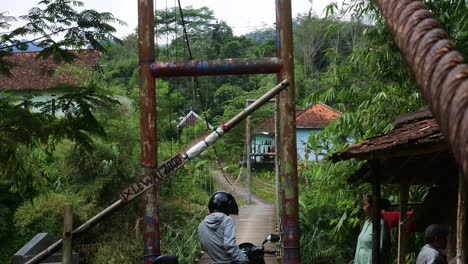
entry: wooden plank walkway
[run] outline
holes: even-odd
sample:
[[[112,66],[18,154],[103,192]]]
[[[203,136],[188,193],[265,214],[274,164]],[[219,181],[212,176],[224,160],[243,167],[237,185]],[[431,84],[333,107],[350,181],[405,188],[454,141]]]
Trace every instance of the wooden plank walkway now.
[[[240,208],[238,216],[233,215],[232,217],[236,223],[236,239],[238,245],[244,242],[250,242],[258,246],[260,246],[266,236],[272,233],[276,233],[276,213],[274,205],[264,204],[255,204],[251,205],[247,205]],[[278,264],[276,256],[265,255],[266,264]],[[211,259],[204,253],[203,256],[199,259],[198,264],[211,264]],[[266,243],[266,249],[272,249],[276,248],[276,245]]]

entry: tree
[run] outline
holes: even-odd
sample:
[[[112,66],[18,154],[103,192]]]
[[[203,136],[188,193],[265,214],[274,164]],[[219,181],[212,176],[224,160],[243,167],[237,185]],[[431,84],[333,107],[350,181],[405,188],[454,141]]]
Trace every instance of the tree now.
[[[103,42],[111,40],[119,41],[120,40],[111,34],[117,30],[108,23],[117,22],[123,24],[123,22],[117,19],[110,13],[100,13],[94,10],[87,9],[80,11],[73,9],[73,6],[82,7],[83,3],[79,1],[65,0],[43,0],[38,3],[38,6],[29,10],[28,14],[21,16],[20,19],[25,21],[24,25],[1,35],[0,44],[0,60],[2,66],[9,65],[3,60],[12,53],[14,48],[21,50],[27,50],[29,45],[35,45],[43,49],[39,54],[39,58],[46,58],[52,56],[56,62],[61,61],[70,61],[76,57],[66,49],[78,49],[90,47],[95,49],[104,50]],[[4,16],[5,12],[0,12],[0,28],[7,29],[11,28],[10,22],[17,20],[16,18],[9,16]],[[8,67],[2,67],[0,74],[4,74],[9,75]],[[33,37],[34,39],[27,41],[22,41],[21,37]]]
[[[207,7],[203,7],[196,9],[189,7],[182,9],[182,12],[188,37],[191,39],[202,39],[208,36],[213,30],[215,23],[215,19],[212,11]],[[183,36],[182,18],[178,7],[173,7],[168,9],[159,9],[155,11],[155,27],[156,35],[163,40],[165,37],[171,40]]]
[[[372,21],[357,38],[347,38],[352,43],[353,49],[349,55],[343,56],[340,49],[334,48],[327,49],[325,55],[331,63],[322,74],[317,75],[317,82],[320,89],[310,94],[306,99],[307,103],[323,101],[343,112],[341,118],[325,129],[322,134],[323,140],[329,141],[333,151],[341,150],[353,143],[389,131],[393,127],[392,123],[396,116],[427,107],[421,96],[416,84],[391,35],[385,26],[382,16],[372,1],[358,0],[360,1],[344,1],[348,14],[355,19],[371,19]],[[334,164],[326,160],[303,172],[310,178],[312,190],[301,196],[305,212],[318,207],[321,211],[321,217],[328,217],[329,226],[320,229],[328,233],[337,241],[345,241],[352,237],[352,231],[359,221],[360,197],[369,191],[365,186],[355,187],[348,184],[345,180],[362,165],[355,161],[341,162]],[[464,1],[425,1],[428,7],[459,44],[462,51],[466,51],[467,46],[464,40],[467,33],[466,6]],[[302,236],[309,236],[316,224],[309,222]],[[336,205],[334,215],[327,214],[327,208],[330,203]],[[305,247],[304,252],[308,252],[315,247]]]
[[[18,104],[16,98],[8,95],[0,97],[0,178],[2,183],[8,183],[13,191],[17,191],[24,197],[32,197],[40,188],[43,179],[38,171],[34,170],[29,161],[34,149],[40,146],[47,146],[51,149],[55,143],[65,138],[72,140],[81,146],[89,149],[93,145],[89,134],[104,135],[104,131],[93,115],[93,110],[97,107],[116,102],[109,97],[98,93],[98,85],[90,78],[75,89],[78,93],[66,94],[55,101],[35,102],[26,101]],[[79,49],[89,47],[104,50],[103,43],[111,39],[118,40],[111,35],[116,31],[109,23],[122,21],[115,19],[111,13],[101,13],[91,10],[76,11],[73,6],[84,6],[80,1],[62,0],[43,0],[25,15],[20,17],[25,23],[21,26],[7,33],[2,34],[0,40],[0,74],[11,76],[10,70],[15,65],[8,60],[8,56],[12,54],[14,49],[25,50],[33,43],[43,49],[39,52],[38,59],[52,57],[57,62],[73,60],[75,56],[67,49],[72,48]],[[10,23],[17,18],[5,16],[5,12],[0,12],[0,27],[7,29],[11,27]],[[55,117],[52,113],[53,103],[58,110],[64,113],[64,117]],[[40,112],[31,112],[32,107],[40,109]],[[25,37],[33,37],[28,41],[21,41]]]

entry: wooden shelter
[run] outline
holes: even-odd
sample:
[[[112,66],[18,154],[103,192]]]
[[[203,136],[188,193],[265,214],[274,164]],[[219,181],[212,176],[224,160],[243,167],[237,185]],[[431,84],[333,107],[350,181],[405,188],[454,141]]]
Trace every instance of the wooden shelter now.
[[[438,223],[449,227],[449,235],[446,253],[449,260],[456,256],[463,258],[467,249],[465,220],[466,210],[465,185],[457,164],[444,137],[441,132],[439,126],[430,111],[425,110],[398,117],[395,122],[395,128],[386,134],[375,137],[354,145],[342,151],[334,153],[331,158],[335,162],[351,159],[366,160],[365,165],[350,177],[349,181],[356,184],[368,182],[373,184],[373,197],[380,197],[380,184],[396,184],[400,186],[400,223],[398,241],[398,263],[404,263],[406,240],[405,232],[401,232],[403,220],[405,225],[416,220],[417,226],[417,231],[423,231],[430,224]],[[402,219],[408,208],[409,185],[427,185],[431,188],[423,203],[415,208],[413,216],[409,219]],[[378,204],[374,206],[375,215],[379,215],[380,209]]]

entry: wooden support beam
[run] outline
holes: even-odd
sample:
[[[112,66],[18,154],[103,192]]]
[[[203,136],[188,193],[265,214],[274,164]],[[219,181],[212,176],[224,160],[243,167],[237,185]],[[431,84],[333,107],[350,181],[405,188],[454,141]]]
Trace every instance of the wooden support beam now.
[[[402,222],[406,219],[406,215],[408,207],[409,189],[409,184],[407,183],[403,183],[401,184],[400,185],[400,206],[399,210],[398,241],[398,264],[405,264],[407,238],[406,233],[403,229],[404,228],[402,224]]]
[[[381,217],[381,207],[380,202],[381,198],[380,189],[379,171],[378,164],[372,164],[373,175],[372,192],[373,197],[372,214],[372,264],[381,264],[380,257],[380,249],[381,225],[380,221]]]
[[[441,142],[430,143],[426,143],[414,144],[406,147],[392,148],[385,148],[366,152],[350,151],[337,155],[335,154],[331,159],[335,162],[343,160],[347,160],[353,158],[360,160],[381,159],[386,159],[398,157],[403,157],[430,154],[437,152],[443,152],[448,150],[449,146],[445,142],[441,141]]]
[[[64,208],[64,224],[63,231],[62,258],[62,264],[70,264],[71,262],[72,250],[72,242],[73,220],[73,210],[71,205],[65,205]]]

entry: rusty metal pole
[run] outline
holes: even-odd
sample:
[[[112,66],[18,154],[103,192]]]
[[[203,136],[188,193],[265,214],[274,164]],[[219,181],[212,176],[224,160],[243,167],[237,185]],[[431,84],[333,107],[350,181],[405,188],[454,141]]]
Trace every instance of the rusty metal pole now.
[[[277,38],[277,51],[279,51],[278,57],[283,61],[283,66],[277,77],[281,79],[287,78],[290,82],[290,87],[279,95],[279,122],[280,148],[278,152],[280,156],[280,171],[282,178],[282,233],[284,253],[283,258],[283,263],[289,264],[300,263],[300,234],[299,217],[298,194],[297,161],[296,136],[295,108],[294,101],[295,97],[294,76],[293,45],[292,23],[291,0],[276,0],[277,26],[279,30],[279,35]]]
[[[280,147],[279,138],[279,96],[277,96],[277,100],[275,100],[274,122],[275,122],[274,126],[274,130],[275,136],[274,135],[275,147],[275,185],[276,219],[276,230],[278,234],[282,234],[282,221],[281,217],[282,215],[282,211],[281,181],[279,151]],[[279,247],[277,259],[277,264],[283,259],[284,251],[282,247]]]
[[[140,88],[141,114],[141,160],[143,177],[151,175],[151,171],[157,167],[157,150],[156,109],[156,103],[155,80],[151,72],[151,65],[155,60],[154,37],[154,21],[153,0],[138,0],[138,36],[139,58]],[[142,196],[142,200],[144,239],[144,264],[152,264],[158,255],[160,255],[160,238],[159,221],[157,201],[157,183]]]
[[[165,77],[198,76],[230,75],[253,74],[257,74],[278,73],[282,67],[281,60],[277,58],[252,58],[248,59],[240,58],[230,58],[232,59],[214,60],[201,60],[179,61],[155,62],[151,65],[153,77]]]

